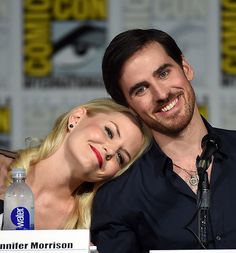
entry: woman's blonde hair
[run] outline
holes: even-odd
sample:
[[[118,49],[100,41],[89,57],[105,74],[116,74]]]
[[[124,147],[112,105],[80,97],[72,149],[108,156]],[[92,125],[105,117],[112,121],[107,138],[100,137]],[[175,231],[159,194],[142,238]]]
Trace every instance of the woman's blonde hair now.
[[[24,150],[19,151],[18,155],[14,162],[11,164],[11,168],[16,167],[23,167],[27,170],[36,164],[40,161],[49,157],[59,148],[63,141],[68,130],[68,121],[70,116],[74,109],[60,116],[56,121],[51,131],[39,145],[35,147],[30,147]],[[75,203],[75,208],[64,226],[65,229],[82,228],[90,228],[91,213],[92,201],[97,190],[105,182],[91,183],[84,182],[74,193]],[[99,99],[95,99],[79,106],[85,108],[87,111],[88,117],[100,112],[118,112],[125,113],[130,116],[139,127],[143,134],[143,141],[142,146],[139,151],[133,159],[112,178],[114,178],[120,175],[146,150],[150,143],[151,138],[151,134],[148,128],[136,118],[132,112],[128,108],[118,104],[109,98],[103,98]]]

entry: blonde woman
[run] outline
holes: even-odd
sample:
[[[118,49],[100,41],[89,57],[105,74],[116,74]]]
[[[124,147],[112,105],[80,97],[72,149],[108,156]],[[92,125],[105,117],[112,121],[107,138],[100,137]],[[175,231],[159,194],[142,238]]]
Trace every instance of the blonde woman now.
[[[26,149],[19,152],[16,159],[10,164],[10,168],[17,167],[24,167],[27,171],[27,177],[26,182],[31,188],[35,197],[35,229],[65,229],[90,228],[91,207],[93,198],[98,188],[105,182],[123,173],[129,166],[133,162],[141,155],[148,146],[150,141],[150,134],[144,125],[141,124],[127,108],[117,104],[112,99],[96,99],[75,108],[59,117],[49,135],[36,147]]]

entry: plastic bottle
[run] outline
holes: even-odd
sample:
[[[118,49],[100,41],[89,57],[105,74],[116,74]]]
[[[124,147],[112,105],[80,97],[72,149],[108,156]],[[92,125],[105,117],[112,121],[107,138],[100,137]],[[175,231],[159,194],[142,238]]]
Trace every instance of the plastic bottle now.
[[[13,182],[8,188],[5,193],[4,206],[4,211],[3,230],[34,230],[34,197],[32,192],[28,185],[25,182],[26,177],[26,173],[25,169],[21,168],[13,168],[12,171],[12,176]]]

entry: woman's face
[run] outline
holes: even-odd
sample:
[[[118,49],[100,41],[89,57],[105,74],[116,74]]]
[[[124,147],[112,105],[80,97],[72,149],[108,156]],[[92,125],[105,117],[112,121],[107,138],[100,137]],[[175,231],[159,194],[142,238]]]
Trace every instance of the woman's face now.
[[[69,123],[73,123],[74,127],[69,130],[65,145],[66,145],[65,149],[67,157],[70,157],[72,165],[76,170],[77,176],[82,180],[90,182],[95,182],[110,178],[116,174],[121,169],[138,153],[142,145],[143,135],[138,127],[131,118],[131,117],[126,114],[117,112],[107,113],[98,113],[92,116],[88,116],[86,110],[83,108],[79,108],[80,111],[78,117],[71,117]]]

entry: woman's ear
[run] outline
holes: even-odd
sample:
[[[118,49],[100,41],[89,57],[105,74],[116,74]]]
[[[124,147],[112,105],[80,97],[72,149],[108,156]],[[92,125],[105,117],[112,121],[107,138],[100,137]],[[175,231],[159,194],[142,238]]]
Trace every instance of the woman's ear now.
[[[194,76],[194,71],[192,67],[186,60],[184,56],[182,56],[182,62],[183,70],[187,79],[190,81],[193,80]]]
[[[73,129],[78,123],[80,119],[87,115],[87,109],[83,107],[78,107],[73,110],[72,111],[70,117],[69,115],[68,123],[68,127],[69,131]]]

